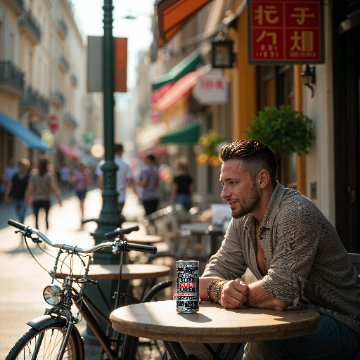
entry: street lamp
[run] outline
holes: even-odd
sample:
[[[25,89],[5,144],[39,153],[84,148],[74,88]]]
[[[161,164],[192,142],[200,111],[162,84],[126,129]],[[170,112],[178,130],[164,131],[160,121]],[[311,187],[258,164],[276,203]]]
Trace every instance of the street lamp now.
[[[314,90],[312,85],[315,84],[315,66],[311,67],[307,64],[306,65],[304,71],[299,75],[301,76],[304,86],[309,87],[311,90],[311,97],[315,96],[314,95]]]
[[[212,62],[212,67],[215,68],[232,68],[233,66],[234,57],[232,48],[234,43],[230,40],[226,40],[222,38],[219,40],[216,39],[212,41],[211,45],[212,49],[212,56],[211,54]]]

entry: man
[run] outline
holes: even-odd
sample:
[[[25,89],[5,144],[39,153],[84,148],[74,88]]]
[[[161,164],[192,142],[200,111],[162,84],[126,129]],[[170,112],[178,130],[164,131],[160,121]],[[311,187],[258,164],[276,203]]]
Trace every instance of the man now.
[[[9,162],[9,164],[5,169],[3,173],[1,186],[0,189],[1,199],[3,199],[5,193],[8,185],[10,182],[13,176],[18,172],[18,168],[15,164],[15,163],[14,159],[10,159]]]
[[[142,200],[145,212],[147,216],[151,214],[157,210],[158,205],[159,201],[159,197],[157,189],[159,185],[159,176],[158,169],[155,165],[155,156],[149,153],[144,160],[145,164],[145,168],[141,171],[140,180],[138,183],[139,186],[143,187],[142,194]]]
[[[118,206],[121,214],[123,208],[125,204],[125,192],[127,186],[133,186],[133,179],[131,169],[129,165],[121,158],[123,153],[123,145],[115,142],[114,147],[114,162],[118,167],[116,175],[116,189],[118,193]],[[97,167],[95,173],[97,176],[98,187],[102,190],[103,186],[103,181],[101,167],[104,162],[100,162]]]
[[[225,145],[220,151],[219,156],[222,163],[220,181],[223,187],[221,197],[226,200],[231,209],[232,219],[220,249],[210,260],[200,280],[200,299],[218,302],[226,309],[238,308],[246,306],[283,311],[289,306],[304,306],[319,312],[321,316],[320,324],[318,330],[311,334],[295,338],[248,343],[245,347],[244,359],[355,359],[360,350],[360,281],[334,228],[316,206],[308,199],[295,190],[285,188],[275,180],[276,168],[276,158],[267,146],[254,140],[243,140]],[[259,281],[247,285],[239,279],[248,267]]]

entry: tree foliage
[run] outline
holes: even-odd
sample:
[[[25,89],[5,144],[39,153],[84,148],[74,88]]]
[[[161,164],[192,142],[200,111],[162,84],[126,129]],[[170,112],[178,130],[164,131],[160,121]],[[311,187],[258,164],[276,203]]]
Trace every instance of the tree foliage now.
[[[296,153],[301,156],[301,152],[308,154],[311,143],[315,138],[312,131],[312,123],[313,121],[301,112],[293,110],[288,106],[280,106],[279,108],[275,107],[265,107],[264,111],[260,111],[258,115],[254,117],[254,122],[249,124],[250,130],[245,131],[248,138],[260,141],[270,147],[274,153],[282,154],[286,157],[290,156],[292,153]]]

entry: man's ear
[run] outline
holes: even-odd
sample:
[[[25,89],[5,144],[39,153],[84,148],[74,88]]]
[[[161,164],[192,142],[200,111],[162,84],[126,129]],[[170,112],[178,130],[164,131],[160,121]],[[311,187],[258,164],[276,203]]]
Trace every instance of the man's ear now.
[[[270,177],[268,171],[264,170],[263,170],[259,173],[258,177],[259,181],[259,185],[261,189],[263,189],[268,185],[270,181]]]

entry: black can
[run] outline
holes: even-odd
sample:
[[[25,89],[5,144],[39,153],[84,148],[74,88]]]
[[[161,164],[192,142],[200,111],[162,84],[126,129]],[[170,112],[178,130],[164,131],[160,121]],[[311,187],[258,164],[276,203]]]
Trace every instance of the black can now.
[[[199,311],[199,262],[194,260],[184,261],[185,260],[180,260],[176,262],[177,278],[177,292],[176,307],[176,311],[180,313],[194,313]]]

